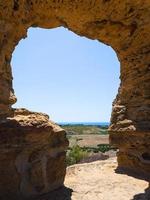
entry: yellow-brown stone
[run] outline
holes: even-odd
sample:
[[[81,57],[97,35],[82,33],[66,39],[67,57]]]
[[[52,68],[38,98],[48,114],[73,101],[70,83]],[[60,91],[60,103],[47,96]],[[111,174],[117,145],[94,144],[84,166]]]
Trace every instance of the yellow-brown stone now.
[[[64,181],[65,174],[66,168],[65,156],[68,143],[65,131],[51,121],[50,122],[47,115],[40,113],[36,113],[30,112],[24,109],[19,110],[15,110],[14,115],[6,120],[1,121],[0,126],[0,150],[1,154],[0,159],[0,199],[4,200],[11,199],[15,199],[32,198],[55,189],[62,186]]]
[[[83,36],[101,41],[106,44],[111,46],[116,52],[121,66],[121,73],[120,77],[121,81],[117,97],[113,103],[110,131],[110,137],[111,143],[119,147],[118,161],[120,166],[124,165],[135,170],[149,172],[150,164],[150,141],[149,137],[150,133],[150,33],[150,0],[126,0],[122,1],[118,0],[34,0],[0,0],[0,134],[2,148],[8,141],[8,147],[5,146],[5,154],[0,157],[2,165],[1,164],[0,173],[4,180],[0,184],[0,192],[4,189],[9,193],[9,189],[16,194],[16,190],[20,188],[20,174],[16,170],[14,161],[19,153],[16,153],[12,147],[13,144],[18,145],[23,144],[26,140],[30,147],[32,144],[46,142],[44,137],[48,137],[49,130],[41,124],[41,119],[35,115],[35,123],[29,116],[31,115],[22,116],[23,122],[19,121],[19,113],[14,117],[14,112],[11,107],[16,101],[12,86],[12,76],[10,63],[13,51],[20,40],[26,37],[28,28],[30,27],[53,28],[61,26],[65,27],[77,34]],[[31,172],[32,176],[32,183],[40,182],[36,190],[43,191],[41,164],[38,161],[35,169]],[[59,143],[65,139],[61,132],[50,139],[50,150],[53,145],[59,150]],[[58,158],[60,165],[64,166],[63,162],[64,156],[62,153]],[[136,162],[131,163],[129,158],[133,155]],[[134,146],[135,138],[141,141]],[[54,167],[59,165],[54,158]],[[11,178],[7,176],[7,169]],[[47,166],[52,166],[51,161]],[[30,190],[26,194],[32,193]],[[62,180],[64,175],[64,171],[63,170]],[[59,173],[58,178],[62,177]],[[46,131],[47,134],[41,134]],[[124,140],[124,135],[127,136]],[[8,164],[8,169],[5,168]],[[26,147],[24,151],[27,151]]]

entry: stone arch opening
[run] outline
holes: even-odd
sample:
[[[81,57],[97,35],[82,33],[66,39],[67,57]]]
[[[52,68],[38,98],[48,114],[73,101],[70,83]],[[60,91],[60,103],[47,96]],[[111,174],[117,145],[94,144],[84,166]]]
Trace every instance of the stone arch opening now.
[[[121,82],[119,91],[116,99],[113,104],[113,108],[110,129],[110,142],[119,148],[118,159],[118,165],[142,172],[150,174],[150,164],[142,161],[139,157],[146,151],[149,155],[150,149],[149,141],[150,127],[150,95],[149,91],[150,85],[150,40],[149,36],[150,28],[150,4],[149,0],[144,2],[141,0],[126,1],[114,0],[77,1],[67,0],[43,1],[39,0],[10,1],[0,2],[0,14],[1,18],[0,23],[0,73],[1,77],[0,82],[0,133],[1,149],[0,171],[5,172],[4,178],[1,178],[0,193],[3,199],[9,199],[13,196],[34,196],[54,189],[62,185],[65,173],[64,158],[64,153],[67,143],[65,137],[65,133],[49,121],[47,116],[36,113],[32,113],[26,110],[13,110],[11,106],[16,102],[12,85],[12,76],[10,63],[13,50],[20,40],[26,37],[27,28],[31,27],[52,28],[63,26],[68,28],[79,35],[98,40],[113,47],[117,54],[121,65]],[[38,149],[44,145],[44,152],[40,153]],[[60,165],[62,169],[60,174],[57,169]],[[33,149],[35,144],[38,144],[38,148]],[[35,151],[39,153],[36,160]],[[32,176],[29,178],[29,169]],[[39,134],[45,132],[44,136]],[[40,185],[35,186],[38,181]],[[40,176],[35,176],[35,174],[40,174]],[[38,168],[37,166],[43,166]]]
[[[118,90],[119,82],[119,74],[120,66],[116,55],[112,48],[97,41],[90,40],[84,37],[80,37],[64,28],[51,29],[53,30],[30,28],[32,29],[28,29],[27,39],[21,41],[18,45],[13,54],[12,59],[13,76],[14,78],[13,83],[17,100],[17,104],[13,107],[25,107],[32,111],[37,110],[48,114],[53,121],[57,122],[110,122],[110,118],[112,106],[112,103]]]

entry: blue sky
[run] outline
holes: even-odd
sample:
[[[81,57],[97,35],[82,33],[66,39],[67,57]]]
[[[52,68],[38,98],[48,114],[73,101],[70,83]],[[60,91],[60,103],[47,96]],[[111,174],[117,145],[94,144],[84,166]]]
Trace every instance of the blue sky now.
[[[13,85],[18,101],[13,107],[23,107],[35,111],[43,112],[49,114],[51,119],[57,122],[67,121],[68,122],[108,122],[110,119],[111,110],[112,106],[112,102],[117,93],[120,81],[119,78],[120,69],[118,60],[116,55],[112,48],[101,43],[95,40],[91,40],[84,37],[80,37],[64,28],[58,28],[49,30],[36,28],[30,28],[28,31],[28,36],[25,40],[21,40],[19,44],[16,48],[13,54],[12,61],[13,74],[14,78]]]

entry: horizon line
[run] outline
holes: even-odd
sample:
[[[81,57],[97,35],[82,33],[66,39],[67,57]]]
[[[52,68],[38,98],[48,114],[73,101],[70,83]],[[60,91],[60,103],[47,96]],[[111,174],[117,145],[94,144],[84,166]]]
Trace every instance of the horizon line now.
[[[110,123],[110,121],[56,121],[56,123]]]

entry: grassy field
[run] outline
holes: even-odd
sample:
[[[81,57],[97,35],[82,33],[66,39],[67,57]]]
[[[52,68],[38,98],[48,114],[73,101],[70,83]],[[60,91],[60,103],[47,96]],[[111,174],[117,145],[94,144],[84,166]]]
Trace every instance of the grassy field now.
[[[109,137],[107,129],[108,127],[106,126],[104,127],[92,125],[63,125],[62,128],[66,130],[68,139],[69,139],[70,144],[69,146],[71,147],[75,145],[79,145],[81,147],[95,147],[100,144],[108,144],[109,142]]]
[[[69,140],[69,146],[71,147],[75,145],[79,145],[81,147],[95,147],[100,144],[109,144],[109,135],[99,135],[94,134],[90,135],[67,135],[67,136]]]
[[[65,129],[68,135],[92,135],[90,134],[99,135],[108,135],[108,130],[107,132],[108,126],[104,126],[88,125],[84,125],[80,124],[82,125],[62,125],[62,128]]]
[[[86,163],[88,160],[93,161],[93,158],[100,159],[103,157],[102,153],[104,153],[112,149],[112,148],[109,144],[109,140],[108,127],[106,126],[86,125],[71,125],[67,124],[69,125],[62,125],[62,128],[66,130],[68,139],[69,141],[69,148],[67,154],[67,161],[68,165],[70,165],[81,162],[82,162],[84,159]]]

